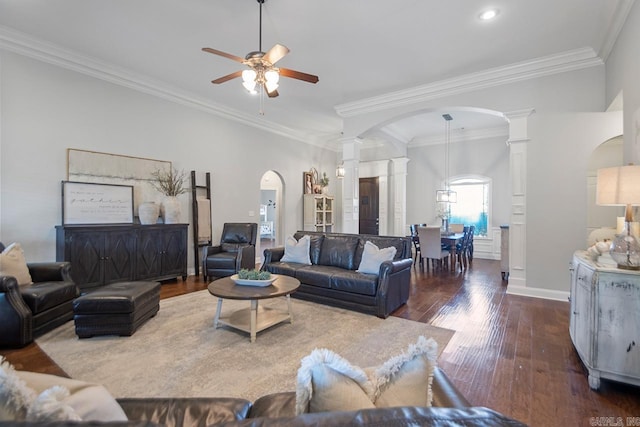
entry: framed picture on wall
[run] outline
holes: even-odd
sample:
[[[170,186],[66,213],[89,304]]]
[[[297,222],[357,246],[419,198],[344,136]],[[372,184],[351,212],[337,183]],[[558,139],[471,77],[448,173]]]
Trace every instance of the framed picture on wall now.
[[[134,213],[133,196],[133,185],[119,185],[66,181],[62,181],[62,225],[79,224],[133,224]]]
[[[314,179],[313,174],[312,172],[303,172],[303,194],[313,194],[314,183]]]

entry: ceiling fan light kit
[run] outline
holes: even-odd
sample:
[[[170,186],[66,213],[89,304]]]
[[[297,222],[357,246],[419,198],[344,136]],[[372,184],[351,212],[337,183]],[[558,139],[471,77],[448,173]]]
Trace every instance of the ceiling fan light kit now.
[[[249,68],[242,71],[238,71],[219,78],[212,81],[213,84],[220,84],[238,77],[242,77],[244,87],[249,93],[254,94],[266,92],[269,98],[277,97],[280,76],[297,79],[311,83],[317,83],[319,79],[317,76],[285,68],[278,68],[273,65],[289,53],[289,49],[285,46],[278,44],[275,45],[266,53],[262,51],[262,5],[267,0],[257,0],[260,6],[259,25],[259,50],[250,52],[243,58],[214,49],[210,48],[203,48],[202,51],[225,57],[245,65]]]

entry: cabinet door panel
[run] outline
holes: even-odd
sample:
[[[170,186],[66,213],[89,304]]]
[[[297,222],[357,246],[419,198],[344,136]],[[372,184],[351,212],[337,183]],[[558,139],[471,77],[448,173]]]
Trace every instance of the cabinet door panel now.
[[[576,282],[575,293],[572,297],[572,314],[574,329],[574,340],[575,346],[581,354],[584,362],[593,367],[593,360],[592,342],[593,332],[592,300],[593,294],[593,279],[594,271],[586,267],[582,264],[578,264],[574,273],[576,276]]]
[[[176,229],[165,232],[164,241],[163,260],[162,271],[163,275],[185,275],[185,265],[187,245],[186,244],[186,229]]]
[[[162,257],[163,235],[162,231],[155,229],[141,230],[138,244],[136,262],[136,276],[138,280],[142,280],[161,276],[162,262]]]
[[[104,269],[104,283],[111,283],[126,280],[134,280],[134,271],[135,251],[136,247],[135,242],[135,234],[130,231],[124,231],[120,232],[109,232],[105,234]]]
[[[597,362],[599,369],[619,373],[640,373],[640,287],[638,279],[631,280],[612,279],[608,277],[600,282],[599,293],[598,328],[598,337]]]
[[[103,257],[104,238],[102,233],[90,232],[78,232],[76,233],[71,233],[66,237],[68,249],[68,261],[71,262],[71,275],[77,286],[81,289],[100,285],[102,284],[103,270],[102,255]]]

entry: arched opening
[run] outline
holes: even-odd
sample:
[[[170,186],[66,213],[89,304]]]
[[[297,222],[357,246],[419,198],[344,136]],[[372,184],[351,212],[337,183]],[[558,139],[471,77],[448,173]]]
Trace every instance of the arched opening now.
[[[282,177],[276,171],[270,170],[263,174],[260,183],[260,198],[258,230],[258,238],[257,257],[262,261],[262,253],[263,249],[280,245],[282,241],[283,208],[282,210],[283,191],[284,185]]]

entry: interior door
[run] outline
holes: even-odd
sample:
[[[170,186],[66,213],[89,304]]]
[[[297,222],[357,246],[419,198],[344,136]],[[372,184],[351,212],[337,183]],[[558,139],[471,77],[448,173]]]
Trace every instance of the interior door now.
[[[360,205],[359,214],[359,233],[377,235],[379,234],[379,200],[378,177],[373,178],[359,178],[359,185]]]

